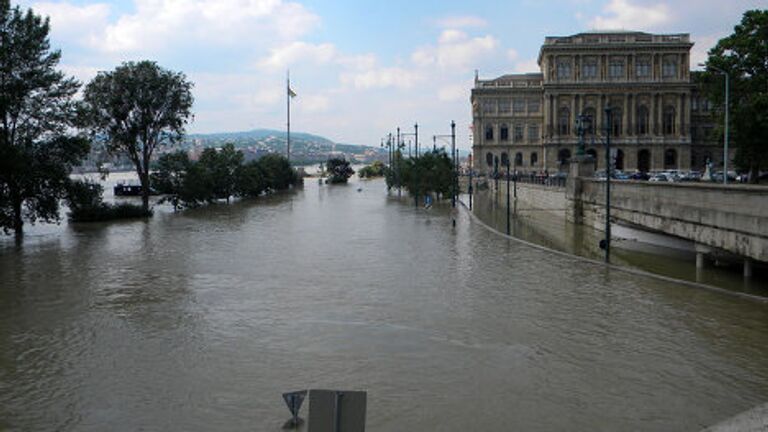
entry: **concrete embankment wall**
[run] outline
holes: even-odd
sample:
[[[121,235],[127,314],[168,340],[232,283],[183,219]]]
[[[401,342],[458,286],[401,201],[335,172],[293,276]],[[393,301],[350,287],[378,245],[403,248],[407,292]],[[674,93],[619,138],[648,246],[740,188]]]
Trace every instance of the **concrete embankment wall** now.
[[[611,183],[611,211],[612,219],[691,240],[703,245],[721,249],[760,261],[768,261],[768,188],[748,185],[727,185],[696,183],[662,183],[621,181]],[[568,190],[569,209],[568,214],[570,219],[599,229],[604,223],[605,209],[605,182],[589,178],[577,178]]]
[[[517,193],[517,210],[520,211],[532,210],[537,211],[545,211],[563,216],[568,205],[564,187],[556,187],[518,182],[516,187]],[[496,191],[496,181],[488,181],[489,188],[488,193],[495,194],[500,203],[506,201],[507,182],[500,180],[498,183],[498,191]],[[510,182],[510,196],[513,200],[515,187],[513,182]]]

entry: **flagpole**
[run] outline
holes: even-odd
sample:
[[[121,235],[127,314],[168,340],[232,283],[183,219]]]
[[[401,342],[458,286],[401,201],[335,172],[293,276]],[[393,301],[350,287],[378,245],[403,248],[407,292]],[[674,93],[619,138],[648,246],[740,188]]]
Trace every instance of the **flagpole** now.
[[[291,93],[290,86],[290,73],[288,69],[287,74],[287,85],[286,89],[287,105],[287,158],[290,163],[290,102],[291,96],[290,91]]]

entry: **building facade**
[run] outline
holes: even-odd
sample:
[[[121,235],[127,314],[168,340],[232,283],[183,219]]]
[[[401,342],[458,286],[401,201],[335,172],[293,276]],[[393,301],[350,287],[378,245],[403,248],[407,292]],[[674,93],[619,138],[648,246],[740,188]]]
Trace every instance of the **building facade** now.
[[[471,98],[473,117],[473,163],[475,170],[486,174],[502,169],[508,159],[518,172],[555,172],[567,170],[566,165],[578,144],[577,119],[583,115],[587,153],[596,157],[598,169],[605,169],[604,143],[607,121],[604,110],[611,107],[611,140],[616,168],[627,171],[702,170],[708,158],[716,165],[723,163],[718,142],[713,140],[713,128],[709,102],[700,96],[690,70],[690,50],[693,45],[688,34],[651,34],[639,32],[593,32],[564,37],[547,37],[538,56],[539,73],[506,75],[490,80],[481,80],[476,76]]]

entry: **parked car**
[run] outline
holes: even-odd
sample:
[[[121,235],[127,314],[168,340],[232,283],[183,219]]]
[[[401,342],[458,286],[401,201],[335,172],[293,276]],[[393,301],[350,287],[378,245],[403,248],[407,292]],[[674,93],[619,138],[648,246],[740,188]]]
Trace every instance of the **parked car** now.
[[[652,182],[666,182],[670,181],[666,174],[662,173],[657,173],[650,177],[649,181]]]
[[[638,171],[630,175],[631,180],[640,180],[645,181],[649,180],[651,176],[646,172],[642,172]]]

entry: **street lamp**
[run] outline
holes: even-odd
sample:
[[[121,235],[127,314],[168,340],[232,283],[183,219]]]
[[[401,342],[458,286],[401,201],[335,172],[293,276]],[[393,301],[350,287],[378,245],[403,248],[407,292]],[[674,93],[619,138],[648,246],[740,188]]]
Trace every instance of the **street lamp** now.
[[[728,174],[728,159],[729,137],[729,74],[724,70],[714,66],[701,63],[699,65],[716,71],[725,76],[725,119],[724,142],[723,172],[723,185],[727,184]]]

